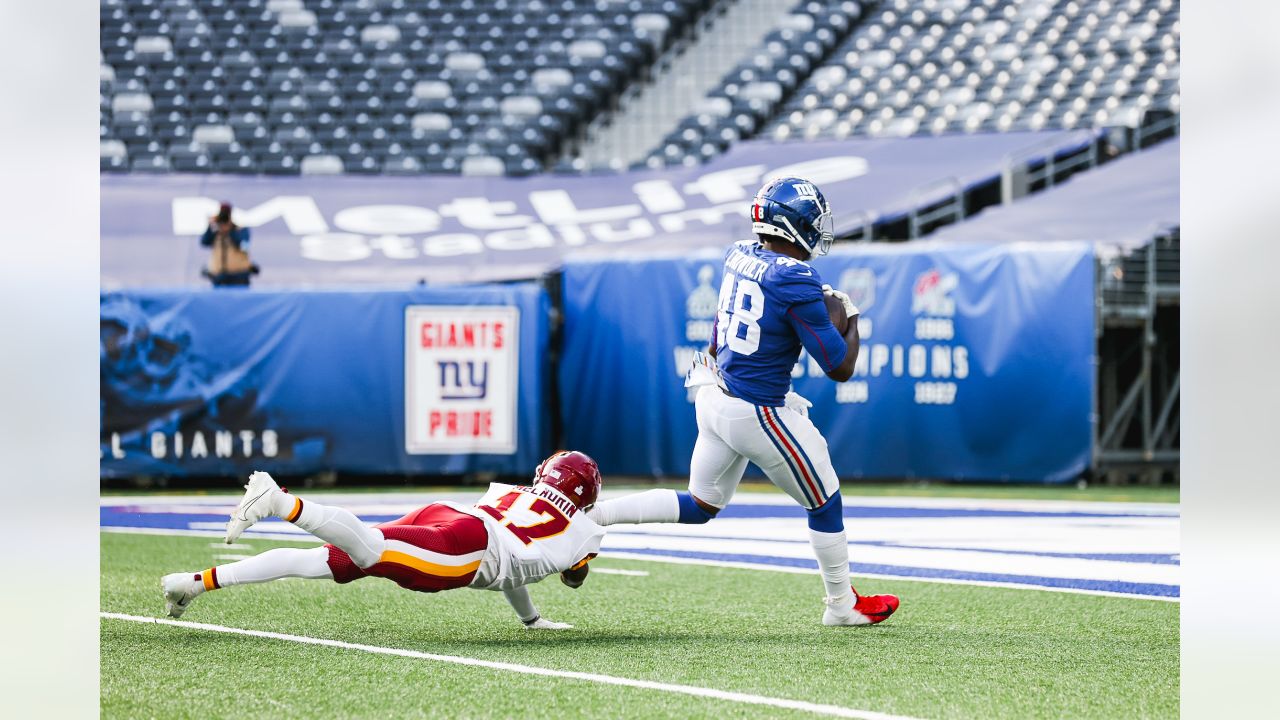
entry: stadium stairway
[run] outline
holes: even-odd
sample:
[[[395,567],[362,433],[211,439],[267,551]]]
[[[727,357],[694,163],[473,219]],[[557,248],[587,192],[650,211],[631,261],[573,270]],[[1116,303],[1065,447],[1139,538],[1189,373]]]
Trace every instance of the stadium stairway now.
[[[747,52],[739,55],[738,60],[710,90],[694,112],[680,120],[647,155],[643,165],[653,169],[674,165],[692,165],[718,155],[739,139],[751,137],[762,129],[811,75],[857,27],[862,17],[875,11],[878,0],[802,0],[791,8],[780,23]]]
[[[770,33],[793,22],[793,8],[768,0],[720,0],[704,17],[690,42],[676,47],[655,65],[655,72],[650,82],[638,83],[621,97],[616,111],[604,114],[588,127],[581,142],[566,148],[561,169],[582,170],[596,168],[622,169],[642,159],[684,116],[701,111],[707,94],[745,54],[760,45]]]

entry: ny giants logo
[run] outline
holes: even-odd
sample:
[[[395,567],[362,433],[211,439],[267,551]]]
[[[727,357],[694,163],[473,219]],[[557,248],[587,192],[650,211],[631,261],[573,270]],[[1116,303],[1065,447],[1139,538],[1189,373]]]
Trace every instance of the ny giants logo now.
[[[489,361],[437,361],[442,400],[478,400],[487,397]]]
[[[804,182],[793,184],[794,190],[799,197],[817,199],[817,191],[815,186],[812,183]]]

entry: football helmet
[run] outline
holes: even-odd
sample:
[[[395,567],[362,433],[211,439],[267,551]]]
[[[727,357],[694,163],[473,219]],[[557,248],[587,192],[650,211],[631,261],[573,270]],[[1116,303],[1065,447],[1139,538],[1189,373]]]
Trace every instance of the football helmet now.
[[[809,258],[827,254],[834,239],[832,217],[829,205],[815,184],[795,176],[771,179],[758,192],[751,207],[752,231],[758,235],[777,237],[797,245],[808,253]]]
[[[586,454],[575,451],[561,451],[544,460],[535,471],[534,485],[540,484],[552,487],[572,501],[578,508],[585,510],[590,509],[595,503],[602,485],[602,478],[596,462]]]

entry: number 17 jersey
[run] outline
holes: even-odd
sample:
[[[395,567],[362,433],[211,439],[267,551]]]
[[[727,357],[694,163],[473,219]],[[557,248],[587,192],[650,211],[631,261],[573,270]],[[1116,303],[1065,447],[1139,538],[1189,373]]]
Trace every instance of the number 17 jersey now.
[[[487,548],[470,588],[504,590],[539,581],[546,577],[580,565],[595,557],[606,531],[561,494],[546,486],[513,486],[492,482],[488,491],[473,507],[453,502],[441,503],[484,520],[490,538]]]
[[[790,387],[791,373],[803,346],[826,373],[841,365],[847,351],[847,343],[832,323],[825,306],[821,280],[816,269],[802,261],[765,249],[759,241],[742,241],[730,246],[725,257],[723,282],[720,290],[715,335],[717,361],[729,392],[750,403],[763,406],[781,406]]]

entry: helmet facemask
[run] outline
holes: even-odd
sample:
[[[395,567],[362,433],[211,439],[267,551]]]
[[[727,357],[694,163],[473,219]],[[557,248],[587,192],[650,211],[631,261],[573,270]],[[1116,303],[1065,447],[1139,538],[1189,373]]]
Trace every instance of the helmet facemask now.
[[[813,256],[822,256],[828,254],[833,243],[834,239],[832,214],[829,209],[825,209],[823,213],[817,218],[814,228],[818,235],[818,240],[817,247],[812,250]]]

